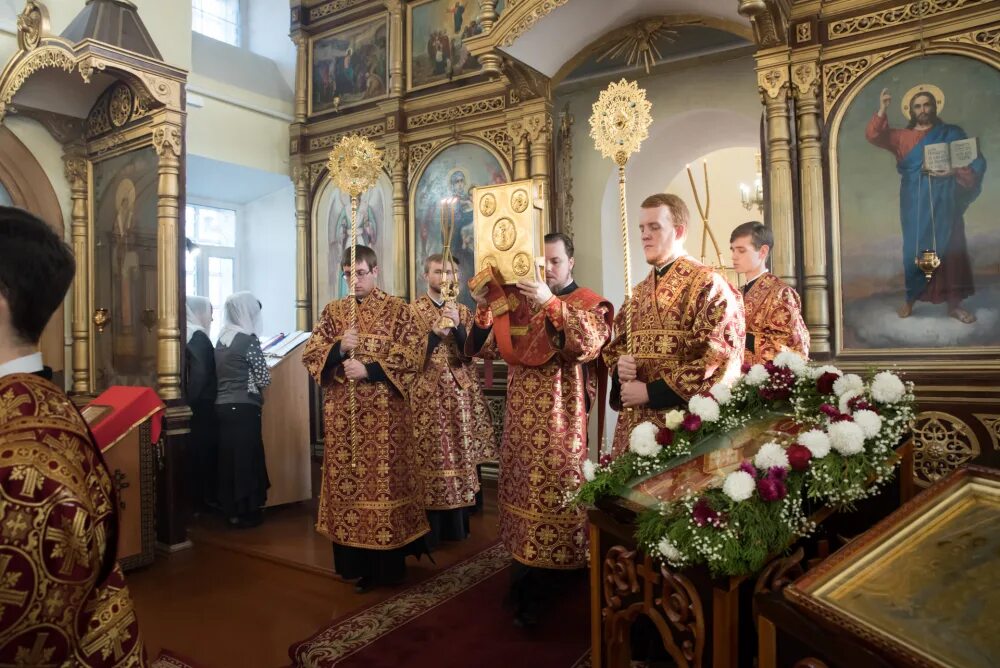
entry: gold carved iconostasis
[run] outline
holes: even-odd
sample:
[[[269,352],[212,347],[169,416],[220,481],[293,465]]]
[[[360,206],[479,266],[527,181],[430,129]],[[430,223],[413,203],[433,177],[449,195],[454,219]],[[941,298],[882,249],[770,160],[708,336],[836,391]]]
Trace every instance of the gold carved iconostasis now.
[[[77,259],[77,272],[66,305],[70,346],[67,386],[83,403],[113,385],[152,386],[167,404],[165,457],[168,472],[179,463],[190,414],[181,396],[182,356],[182,249],[184,98],[186,72],[165,64],[132,3],[115,0],[80,1],[81,11],[60,35],[51,34],[44,3],[28,0],[17,20],[18,49],[0,74],[0,121],[14,116],[40,123],[63,149],[63,171],[41,175],[34,183],[15,179],[10,199],[44,218],[65,235]],[[161,512],[157,528],[161,542],[172,544],[183,542],[184,526],[170,484],[160,486]],[[65,220],[48,192],[58,179],[66,179],[72,203]],[[50,325],[61,345],[44,350],[47,362],[62,355],[63,326],[57,321]],[[0,163],[0,177],[6,187],[12,168],[6,152]],[[13,145],[4,127],[0,140]]]
[[[550,97],[544,77],[512,62],[505,63],[503,74],[486,72],[481,62],[470,54],[463,41],[488,29],[504,9],[505,2],[429,0],[337,1],[294,3],[291,12],[292,37],[297,47],[296,112],[290,140],[298,224],[297,320],[299,329],[308,329],[328,301],[346,296],[348,287],[340,265],[350,238],[350,198],[333,185],[326,166],[329,152],[342,136],[357,133],[369,138],[384,152],[384,172],[375,187],[361,196],[358,212],[358,242],[373,247],[379,258],[378,287],[410,301],[424,291],[423,258],[442,251],[442,222],[455,220],[451,250],[466,281],[473,273],[475,245],[471,188],[533,177],[548,185],[551,132]],[[496,423],[502,418],[502,377],[490,401]],[[474,304],[465,288],[459,300],[471,308]]]
[[[779,238],[794,240],[802,248],[795,266],[776,267],[776,272],[797,281],[817,356],[832,357],[841,368],[858,370],[873,364],[898,366],[915,383],[921,411],[915,422],[915,478],[919,485],[930,484],[961,464],[974,460],[991,465],[1000,464],[1000,334],[1000,239],[994,223],[1000,200],[1000,184],[988,165],[1000,146],[1000,119],[995,112],[1000,95],[1000,2],[974,0],[883,3],[831,0],[800,8],[793,4],[787,13],[759,11],[751,1],[740,5],[754,19],[758,42],[758,80],[765,107],[770,222]]]

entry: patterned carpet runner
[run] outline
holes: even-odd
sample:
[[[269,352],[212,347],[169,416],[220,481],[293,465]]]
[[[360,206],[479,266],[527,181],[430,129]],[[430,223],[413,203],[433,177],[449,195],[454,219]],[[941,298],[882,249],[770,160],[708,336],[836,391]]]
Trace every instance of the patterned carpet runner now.
[[[582,576],[553,602],[539,625],[531,629],[519,629],[512,626],[512,611],[503,604],[509,586],[511,558],[502,545],[497,544],[434,577],[382,602],[333,622],[309,638],[290,647],[289,655],[295,668],[386,668],[406,665],[410,668],[529,668],[536,666],[550,668],[583,668],[589,665],[589,596],[586,578]]]

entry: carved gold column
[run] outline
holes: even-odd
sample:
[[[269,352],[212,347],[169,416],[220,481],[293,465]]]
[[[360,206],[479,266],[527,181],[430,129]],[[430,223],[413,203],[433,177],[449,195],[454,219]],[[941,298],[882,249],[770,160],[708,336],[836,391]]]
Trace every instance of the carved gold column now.
[[[386,4],[390,17],[389,50],[391,57],[389,65],[389,94],[393,97],[402,96],[404,91],[404,66],[403,9],[401,0],[387,0]]]
[[[480,5],[480,20],[483,32],[487,34],[491,31],[494,24],[497,18],[495,7],[497,0],[481,0]]]
[[[90,380],[90,302],[89,287],[90,281],[88,211],[88,162],[80,153],[71,152],[64,155],[65,175],[70,185],[72,206],[71,219],[71,243],[77,266],[73,283],[71,331],[72,341],[72,383],[71,388],[73,393],[86,393],[91,391]]]
[[[310,211],[309,200],[311,180],[309,166],[301,163],[293,167],[292,177],[295,191],[296,237],[296,329],[308,332],[311,328],[311,301],[309,279],[310,259]]]
[[[529,178],[530,160],[530,155],[528,130],[523,119],[518,119],[508,123],[508,133],[512,140],[514,148],[513,155],[514,162],[513,169],[514,173],[513,180],[521,180]]]
[[[402,238],[406,238],[407,224],[407,181],[408,153],[405,147],[400,144],[387,145],[385,152],[386,168],[389,172],[392,184],[392,191],[394,231]],[[396,266],[406,266],[406,253],[405,244],[397,244]],[[407,280],[405,272],[398,272],[400,282],[395,286],[398,294],[407,294],[409,286],[402,282]],[[415,258],[418,266],[422,264],[423,258]]]
[[[305,34],[296,31],[292,39],[296,46],[295,104],[294,118],[296,123],[305,123],[307,119],[308,64],[308,56],[307,52],[308,42]]]
[[[830,353],[830,334],[826,250],[825,208],[819,91],[819,65],[815,62],[792,64],[792,82],[796,103],[798,160],[801,197],[801,208],[804,255],[804,317],[810,332],[810,353]]]
[[[769,221],[775,238],[775,248],[772,254],[772,272],[794,287],[796,283],[794,267],[795,247],[792,182],[788,101],[789,78],[788,67],[784,66],[762,68],[758,70],[758,83],[765,107],[767,155]]]
[[[182,152],[182,128],[179,114],[167,112],[153,125],[153,144],[159,159],[158,165],[157,214],[157,281],[158,345],[157,363],[158,389],[161,398],[168,401],[181,398],[180,379],[181,346],[179,322],[179,278],[180,269],[178,239],[179,235],[179,175]]]

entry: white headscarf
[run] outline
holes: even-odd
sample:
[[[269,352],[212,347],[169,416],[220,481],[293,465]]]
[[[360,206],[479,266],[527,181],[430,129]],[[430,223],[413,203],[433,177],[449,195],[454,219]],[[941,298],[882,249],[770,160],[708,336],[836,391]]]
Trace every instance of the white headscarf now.
[[[187,325],[187,341],[190,342],[194,334],[199,331],[204,332],[208,337],[212,319],[212,306],[209,298],[198,296],[186,296]]]
[[[223,311],[223,324],[218,341],[225,346],[230,346],[237,333],[261,336],[261,306],[258,300],[249,292],[244,291],[232,294],[226,300]]]

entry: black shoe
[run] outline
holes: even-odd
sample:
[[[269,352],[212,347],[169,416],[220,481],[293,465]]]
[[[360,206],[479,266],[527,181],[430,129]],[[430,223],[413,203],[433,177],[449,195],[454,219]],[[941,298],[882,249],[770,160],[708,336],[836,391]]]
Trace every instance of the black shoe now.
[[[354,588],[355,593],[361,594],[366,593],[370,591],[374,588],[374,583],[372,579],[368,576],[364,576],[357,581]]]

